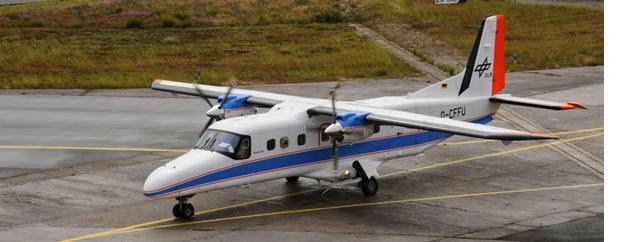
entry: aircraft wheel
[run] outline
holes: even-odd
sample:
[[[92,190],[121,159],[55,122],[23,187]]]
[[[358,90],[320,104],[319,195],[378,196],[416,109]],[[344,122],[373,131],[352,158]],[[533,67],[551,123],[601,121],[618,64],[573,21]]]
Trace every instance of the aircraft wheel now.
[[[290,177],[286,177],[287,183],[294,183],[298,181],[299,180],[299,176],[292,176]]]
[[[366,196],[372,196],[376,194],[379,188],[377,180],[375,177],[371,177],[371,178],[365,180],[364,178],[360,183],[359,182],[361,189]]]
[[[187,203],[181,204],[179,203],[175,205],[174,206],[172,210],[174,216],[178,218],[189,219],[193,218],[195,213],[194,212],[194,208],[191,203]]]

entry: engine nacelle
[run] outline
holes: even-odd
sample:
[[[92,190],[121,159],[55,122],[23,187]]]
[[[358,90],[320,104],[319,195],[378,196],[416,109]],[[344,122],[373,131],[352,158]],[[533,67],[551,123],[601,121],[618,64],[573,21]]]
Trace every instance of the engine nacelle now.
[[[241,116],[252,115],[257,113],[257,109],[255,105],[250,105],[246,103],[247,99],[251,96],[245,95],[228,95],[225,101],[222,96],[218,98],[218,105],[213,106],[212,108],[207,111],[207,115],[219,119],[223,119]]]
[[[337,141],[341,143],[350,143],[361,140],[365,139],[373,135],[375,126],[374,124],[367,124],[365,120],[368,113],[350,112],[343,113],[336,114],[336,123],[331,125],[325,129],[325,133],[336,137]]]
[[[344,127],[340,136],[338,136],[337,141],[343,144],[346,144],[351,143],[357,141],[363,140],[369,137],[374,134],[374,124],[369,124],[365,125],[346,128],[345,129]]]

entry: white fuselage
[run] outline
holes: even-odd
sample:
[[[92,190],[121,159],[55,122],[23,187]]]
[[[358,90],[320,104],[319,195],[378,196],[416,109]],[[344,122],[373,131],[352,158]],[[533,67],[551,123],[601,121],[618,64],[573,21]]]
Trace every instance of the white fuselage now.
[[[147,178],[144,187],[145,195],[151,197],[180,197],[217,189],[265,181],[284,177],[299,176],[333,181],[337,180],[332,156],[333,152],[331,140],[323,132],[324,128],[332,122],[332,118],[321,115],[310,117],[306,114],[306,109],[326,103],[282,102],[264,113],[222,120],[212,124],[208,130],[217,130],[250,137],[250,156],[242,159],[235,159],[211,150],[194,149],[157,169]],[[349,169],[354,161],[365,162],[375,162],[376,166],[387,160],[419,154],[434,145],[451,136],[450,134],[405,128],[396,126],[380,126],[376,133],[365,139],[346,144],[339,144],[339,159],[337,172]],[[404,97],[384,97],[353,102],[337,102],[336,107],[348,109],[352,105],[357,104],[358,109],[367,112],[366,107],[394,109],[432,116],[482,123],[488,123],[498,107],[482,98],[453,99],[408,99]]]

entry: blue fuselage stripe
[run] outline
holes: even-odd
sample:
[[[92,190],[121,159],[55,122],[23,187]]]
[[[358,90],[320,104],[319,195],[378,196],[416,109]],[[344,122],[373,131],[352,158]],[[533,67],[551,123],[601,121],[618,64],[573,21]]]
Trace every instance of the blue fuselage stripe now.
[[[208,174],[197,178],[174,186],[168,187],[162,190],[144,194],[147,196],[155,197],[201,185],[234,178],[246,176],[251,174],[262,173],[270,171],[296,167],[304,165],[332,159],[332,148],[324,148],[322,149],[312,150],[259,160],[240,165]],[[341,157],[357,156],[363,154],[372,153],[425,144],[430,142],[447,138],[452,135],[448,133],[434,132],[419,132],[413,134],[403,135],[381,139],[366,141],[349,145],[340,146],[339,153]],[[482,124],[486,124],[494,120],[490,115],[482,118],[474,120],[471,122]]]

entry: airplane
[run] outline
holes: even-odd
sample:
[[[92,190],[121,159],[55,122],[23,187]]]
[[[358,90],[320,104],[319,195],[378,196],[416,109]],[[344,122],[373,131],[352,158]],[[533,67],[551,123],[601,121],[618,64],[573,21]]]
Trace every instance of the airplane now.
[[[283,178],[289,183],[297,182],[300,177],[315,179],[319,181],[339,182],[359,178],[358,186],[366,196],[375,195],[379,189],[377,168],[386,161],[420,154],[453,135],[500,140],[507,144],[515,140],[557,139],[554,135],[527,132],[488,126],[501,104],[515,105],[555,110],[587,109],[577,102],[554,102],[518,97],[499,93],[505,86],[504,33],[505,16],[496,14],[483,20],[464,70],[458,74],[404,96],[390,96],[354,101],[335,101],[335,91],[331,91],[331,98],[323,99],[295,96],[221,86],[214,86],[154,79],[151,89],[202,97],[211,107],[206,113],[209,119],[193,149],[156,169],[146,178],[143,187],[144,195],[151,198],[174,198],[178,201],[171,210],[175,217],[185,219],[194,218],[194,207],[187,200],[198,193]],[[209,98],[217,99],[218,105],[211,104]]]

